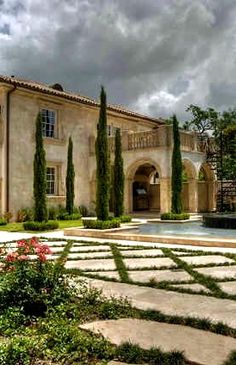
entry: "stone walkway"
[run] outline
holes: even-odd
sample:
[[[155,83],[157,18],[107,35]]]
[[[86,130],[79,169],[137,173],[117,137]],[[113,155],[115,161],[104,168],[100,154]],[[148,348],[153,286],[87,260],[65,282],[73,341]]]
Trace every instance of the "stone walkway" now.
[[[112,246],[105,240],[92,241],[88,239],[83,239],[84,242],[74,242],[67,257],[65,268],[80,269],[83,275],[98,275],[102,280],[81,276],[81,279],[86,280],[90,286],[101,289],[105,296],[122,297],[127,297],[135,307],[145,310],[149,309],[156,310],[168,315],[174,315],[204,318],[217,322],[222,322],[236,329],[236,301],[227,299],[220,299],[210,296],[171,291],[171,288],[191,289],[196,293],[200,291],[205,292],[210,291],[201,285],[185,270],[181,266],[177,267],[176,263],[161,247],[167,248],[169,245],[153,244],[135,244],[130,242],[120,241],[116,242],[120,257],[126,267],[127,273],[133,283],[127,284],[120,282],[122,277],[119,273],[113,255]],[[232,255],[227,257],[226,252],[236,253],[236,249],[225,249],[197,248],[201,251],[196,252],[196,247],[188,251],[185,245],[185,251],[178,251],[176,246],[170,245],[171,251],[183,261],[193,266],[194,271],[216,278],[221,281],[217,283],[224,292],[230,294],[236,294],[236,262]],[[165,341],[171,338],[171,345],[178,345],[177,349],[184,349],[190,358],[194,358],[194,350],[193,346],[194,340],[196,349],[205,346],[217,354],[220,350],[219,360],[227,355],[231,346],[231,340],[236,350],[235,339],[228,337],[225,343],[224,336],[219,336],[212,333],[202,331],[205,337],[209,336],[209,342],[203,341],[203,337],[194,337],[198,330],[191,328],[154,322],[155,326],[160,326],[156,329],[149,328],[153,341],[157,341],[157,346],[161,346],[165,349]],[[46,242],[52,249],[52,254],[48,255],[48,259],[56,260],[62,252],[67,242],[60,240],[61,236],[60,232],[54,232],[43,235],[56,239]],[[31,234],[19,233],[6,234],[0,231],[0,241],[8,241],[31,237]],[[168,282],[168,290],[153,288],[147,285],[161,282]],[[145,330],[137,327],[136,332],[140,338],[148,339],[148,330],[145,336]],[[209,353],[201,350],[201,356],[206,356],[207,361],[200,364],[217,365],[218,362],[208,362]],[[8,244],[9,249],[14,250],[16,246],[16,242]],[[181,335],[186,339],[186,343],[180,343]],[[115,328],[115,335],[119,334],[119,329]],[[104,281],[107,278],[118,282]],[[163,338],[157,333],[161,330]],[[221,346],[217,341],[221,338]],[[150,327],[152,322],[147,322]],[[204,251],[210,251],[207,255]],[[143,283],[147,286],[139,286]],[[120,363],[112,363],[116,365]]]
[[[82,325],[81,328],[91,331],[95,333],[100,333],[112,343],[116,345],[119,345],[125,342],[130,342],[134,344],[138,344],[142,349],[149,349],[153,347],[158,347],[165,352],[177,350],[178,351],[183,351],[187,360],[200,365],[222,365],[230,353],[236,349],[236,339],[184,326],[134,319],[121,319],[117,320],[99,321]]]
[[[236,329],[236,301],[225,299],[220,299],[208,296],[198,295],[196,294],[192,295],[152,288],[114,282],[110,282],[94,279],[90,279],[86,278],[87,283],[92,287],[102,290],[103,294],[108,297],[112,296],[117,298],[122,297],[127,297],[136,308],[147,310],[153,310],[160,311],[168,315],[187,316],[210,319],[214,322],[223,322],[229,326]]]

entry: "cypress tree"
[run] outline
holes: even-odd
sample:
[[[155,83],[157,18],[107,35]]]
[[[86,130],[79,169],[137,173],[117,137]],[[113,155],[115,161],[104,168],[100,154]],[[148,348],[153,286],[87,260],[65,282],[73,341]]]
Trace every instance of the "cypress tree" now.
[[[115,150],[114,171],[114,213],[115,217],[118,217],[122,215],[124,210],[123,202],[124,198],[124,174],[123,167],[122,148],[120,130],[121,129],[117,129],[116,131],[115,138]]]
[[[96,156],[97,168],[96,175],[97,179],[96,202],[96,212],[98,220],[107,220],[109,216],[109,193],[110,187],[109,164],[108,142],[107,135],[107,127],[106,104],[106,95],[105,91],[103,87],[101,87],[100,102],[100,111],[99,118],[97,135],[96,144]]]
[[[42,125],[42,118],[40,112],[37,117],[36,124],[36,131],[35,135],[36,147],[34,158],[34,220],[40,222],[47,220],[47,216],[46,193],[46,166],[45,151],[43,146]]]
[[[73,214],[74,206],[74,182],[75,174],[73,160],[73,143],[71,137],[69,139],[68,149],[67,160],[67,165],[66,184],[66,210],[69,214]]]
[[[182,203],[181,199],[182,185],[182,162],[180,146],[180,137],[178,125],[178,121],[175,114],[174,114],[173,119],[173,143],[172,164],[172,212],[175,213],[181,213],[182,211]]]

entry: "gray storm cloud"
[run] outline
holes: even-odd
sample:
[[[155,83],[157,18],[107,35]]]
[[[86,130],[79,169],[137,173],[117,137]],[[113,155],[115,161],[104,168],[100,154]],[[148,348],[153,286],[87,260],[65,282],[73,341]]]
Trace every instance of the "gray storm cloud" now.
[[[97,98],[100,84],[105,84],[108,94],[109,102],[120,104],[153,116],[169,117],[175,111],[181,119],[186,119],[185,109],[191,103],[222,108],[234,107],[236,84],[235,78],[236,72],[236,24],[234,20],[236,16],[236,0],[91,0],[0,0],[0,73],[32,79],[47,83],[61,82],[67,89]]]

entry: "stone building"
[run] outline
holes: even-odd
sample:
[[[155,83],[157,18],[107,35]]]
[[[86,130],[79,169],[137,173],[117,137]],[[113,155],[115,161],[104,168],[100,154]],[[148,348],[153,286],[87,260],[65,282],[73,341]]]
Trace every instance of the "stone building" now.
[[[75,202],[76,206],[85,205],[90,210],[94,210],[94,206],[96,191],[96,176],[95,143],[99,110],[99,103],[93,99],[76,94],[64,91],[61,85],[57,84],[50,86],[31,81],[22,80],[14,77],[0,76],[0,209],[1,213],[8,211],[15,213],[21,208],[33,206],[33,163],[35,148],[35,123],[38,112],[42,112],[44,144],[47,162],[47,189],[48,205],[55,206],[65,203],[65,181],[68,139],[71,135],[74,144],[75,186]],[[144,116],[115,105],[109,105],[107,109],[108,117],[108,133],[112,164],[114,144],[114,133],[117,128],[121,128],[125,177],[125,210],[130,213],[136,210],[147,210],[164,212],[170,210],[171,198],[171,166],[172,144],[172,128],[165,124],[163,120]],[[197,136],[193,133],[181,131],[181,146],[185,177],[183,192],[183,203],[186,211],[192,212],[213,210],[215,205],[214,192],[214,175],[205,162],[204,146],[198,141]]]

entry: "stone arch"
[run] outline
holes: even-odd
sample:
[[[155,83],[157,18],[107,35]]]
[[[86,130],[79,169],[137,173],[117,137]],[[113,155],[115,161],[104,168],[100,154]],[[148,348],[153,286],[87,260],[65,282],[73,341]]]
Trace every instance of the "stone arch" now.
[[[186,171],[188,175],[189,179],[197,179],[198,173],[198,172],[194,164],[190,159],[185,158],[182,160],[182,164]]]
[[[198,172],[196,167],[194,163],[189,159],[185,158],[182,160],[183,170],[183,175],[182,196],[182,206],[184,211],[189,212],[197,212],[198,206],[197,201],[198,193],[198,189],[197,182]]]
[[[161,180],[162,174],[160,166],[153,160],[149,158],[145,159],[140,159],[134,162],[126,169],[125,176],[125,210],[128,212],[132,212],[136,210],[143,210],[160,211],[160,198]],[[151,180],[151,179],[155,173],[156,179]],[[141,194],[138,197],[138,191]],[[146,195],[145,196],[144,191],[146,191]]]
[[[206,212],[214,210],[216,206],[215,196],[215,192],[216,184],[215,186],[216,177],[214,172],[209,165],[205,162],[199,166],[198,175],[198,211],[201,212]]]

